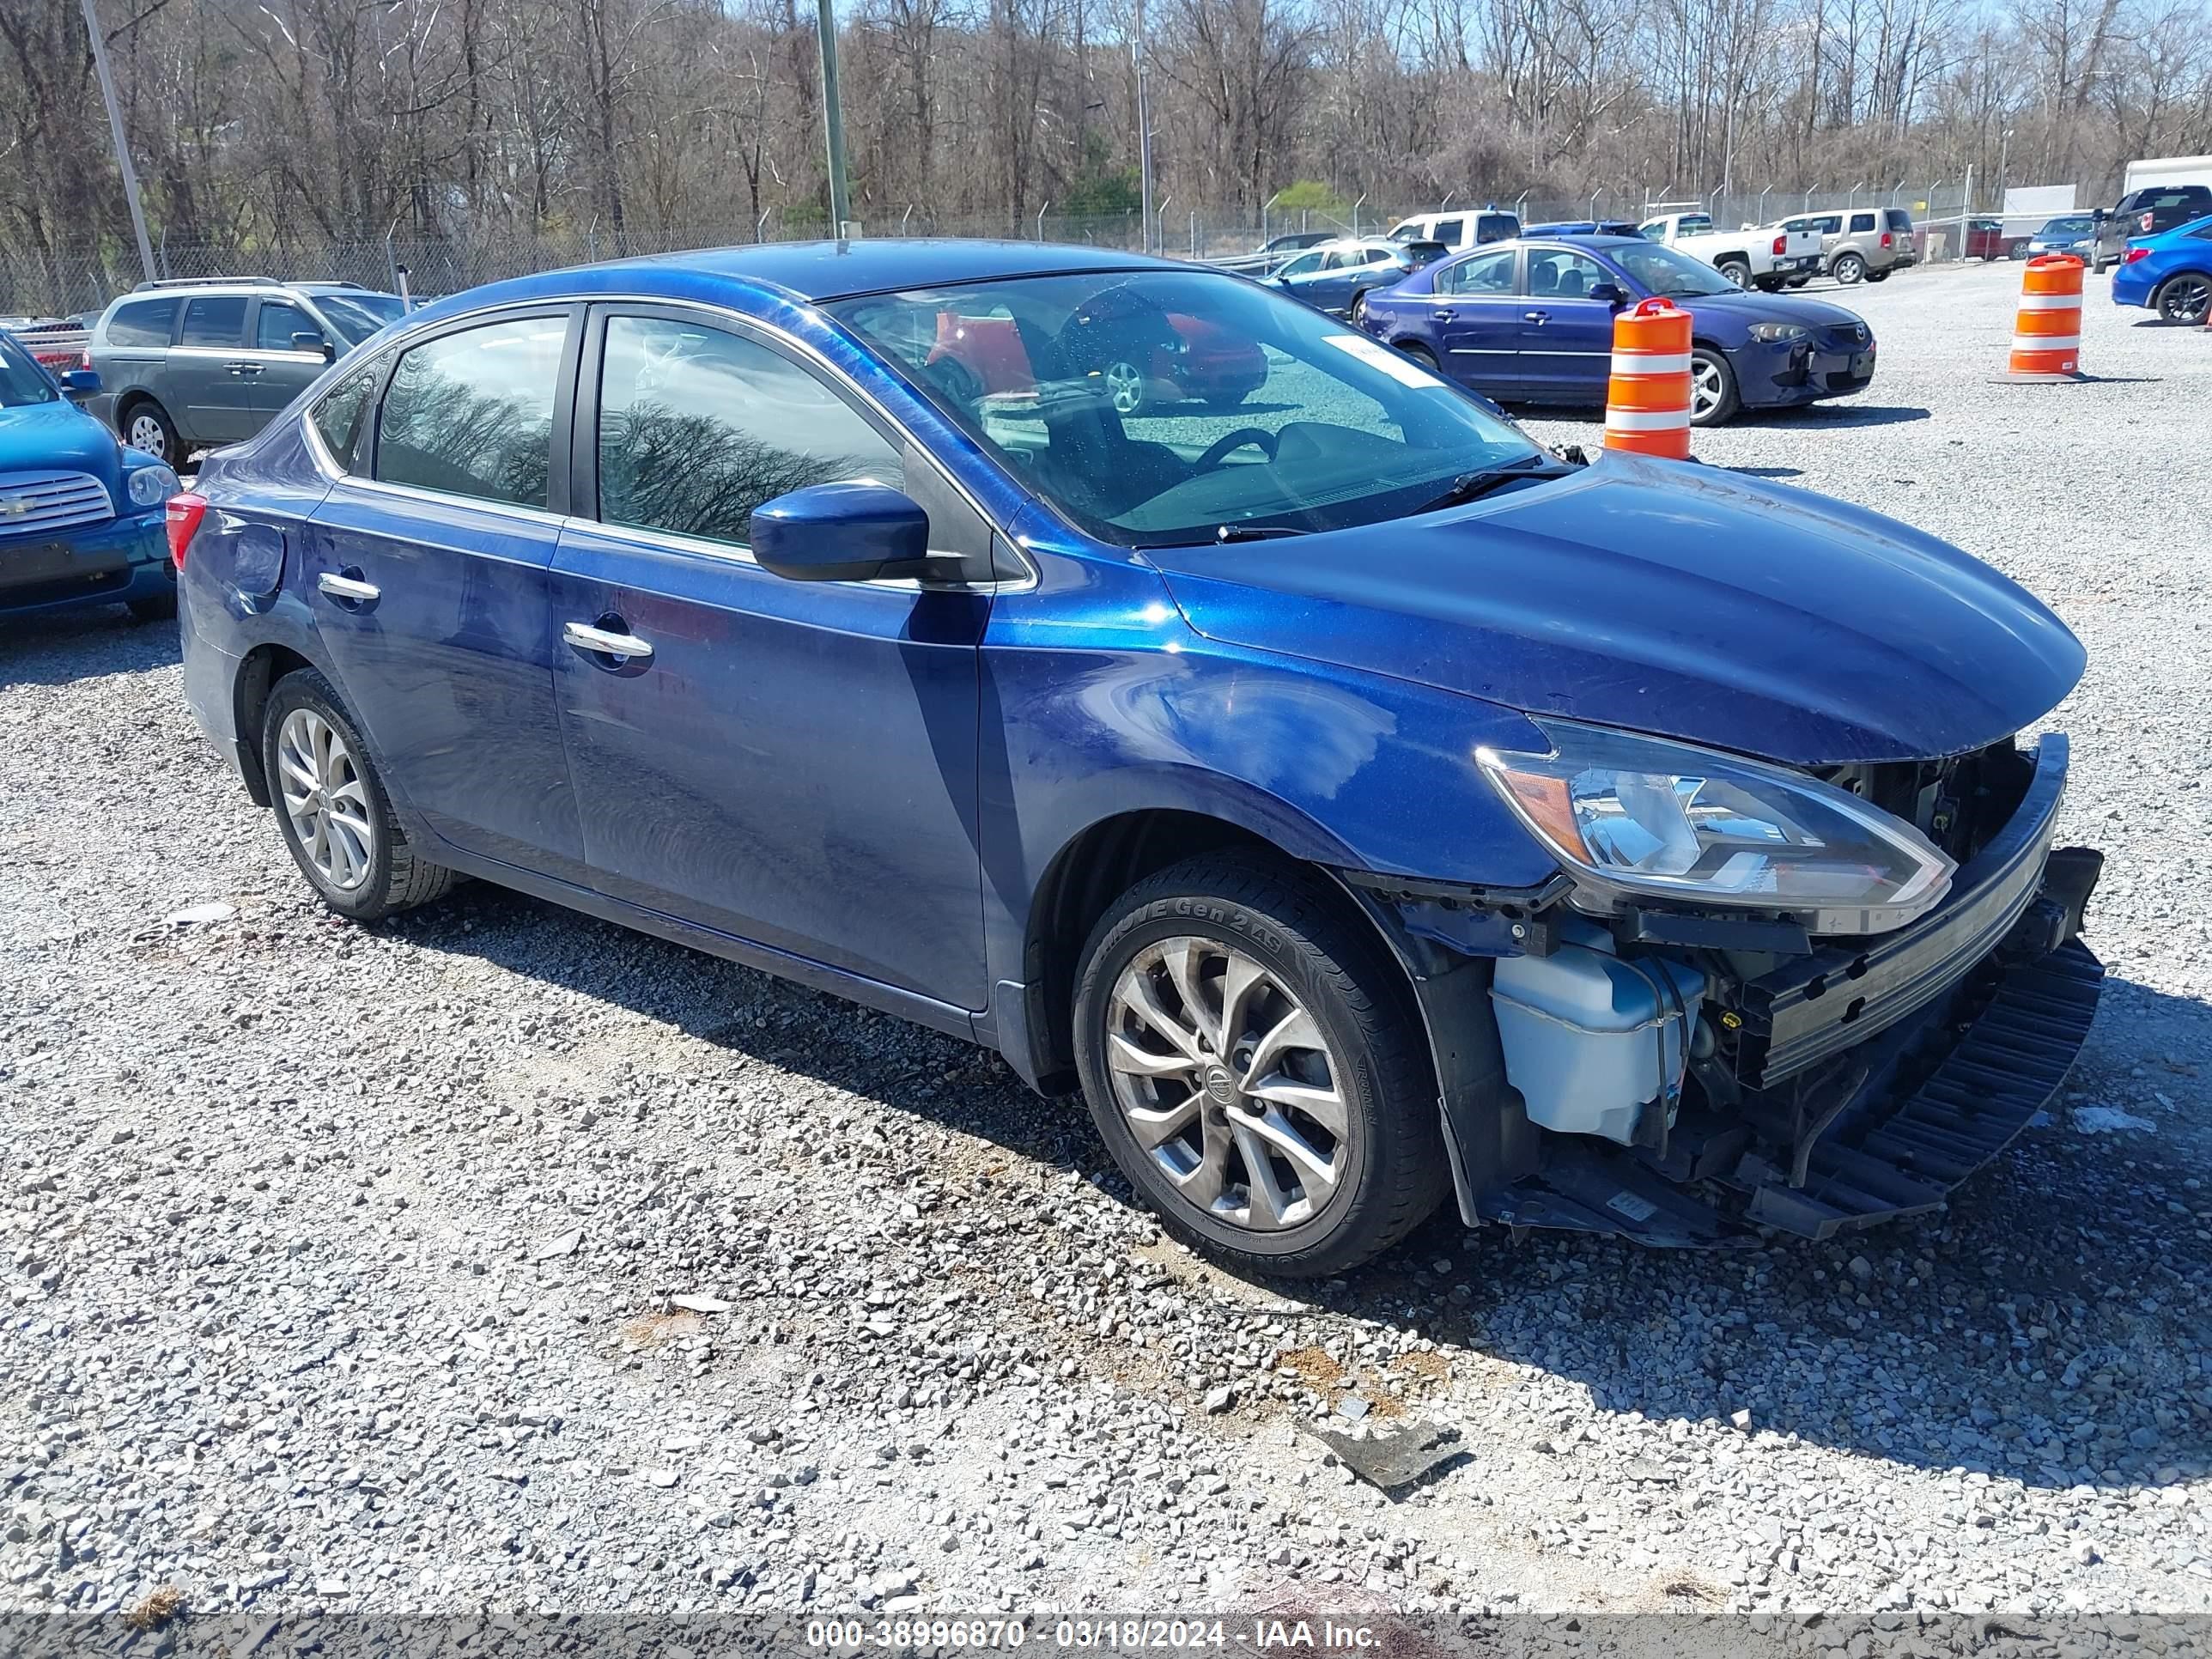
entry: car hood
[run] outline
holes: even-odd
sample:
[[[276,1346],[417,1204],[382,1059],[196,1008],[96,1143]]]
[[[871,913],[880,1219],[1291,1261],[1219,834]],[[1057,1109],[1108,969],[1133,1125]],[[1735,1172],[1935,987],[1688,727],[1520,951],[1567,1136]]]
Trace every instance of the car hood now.
[[[1792,322],[1815,328],[1862,325],[1864,319],[1846,308],[1815,300],[1747,290],[1721,295],[1692,296],[1676,301],[1696,319],[1729,319],[1745,325],[1765,321]]]
[[[1192,628],[1208,638],[1419,682],[1512,708],[1679,738],[1796,765],[1942,757],[2010,736],[2055,706],[2081,675],[2085,653],[2066,627],[2025,590],[1949,544],[1859,507],[1711,468],[1609,453],[1582,472],[1454,511],[1379,526],[1253,543],[1147,550]]]
[[[86,471],[100,478],[112,497],[119,485],[120,458],[116,439],[97,421],[66,401],[0,409],[0,473],[31,471]]]

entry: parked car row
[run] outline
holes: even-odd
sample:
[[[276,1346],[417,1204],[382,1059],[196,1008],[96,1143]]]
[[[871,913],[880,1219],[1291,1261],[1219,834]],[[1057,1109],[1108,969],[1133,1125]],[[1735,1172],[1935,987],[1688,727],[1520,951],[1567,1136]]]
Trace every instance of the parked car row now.
[[[1706,264],[1644,239],[1516,239],[1447,256],[1369,295],[1363,333],[1269,286],[1200,267],[1085,248],[899,241],[755,246],[549,273],[453,296],[380,334],[167,506],[182,600],[183,696],[324,906],[366,922],[436,897],[464,872],[776,973],[995,1048],[1040,1091],[1081,1091],[1110,1156],[1174,1235],[1246,1270],[1327,1276],[1374,1256],[1450,1195],[1462,1221],[1567,1226],[1671,1245],[1834,1230],[1936,1207],[2057,1091],[2089,1026],[2103,970],[2078,940],[2098,855],[2051,848],[2068,760],[2063,736],[2020,741],[2080,680],[2083,653],[2057,618],[2002,576],[1915,528],[1736,472],[1624,455],[1562,459],[1456,391],[1497,359],[1526,387],[1556,347],[1601,360],[1613,306],[1655,292],[1689,305],[1738,399],[1823,395],[1872,373],[1873,343],[1846,312],[1736,289]],[[1480,312],[1548,329],[1529,350],[1430,334],[1450,381],[1375,333],[1388,309],[1430,326]]]

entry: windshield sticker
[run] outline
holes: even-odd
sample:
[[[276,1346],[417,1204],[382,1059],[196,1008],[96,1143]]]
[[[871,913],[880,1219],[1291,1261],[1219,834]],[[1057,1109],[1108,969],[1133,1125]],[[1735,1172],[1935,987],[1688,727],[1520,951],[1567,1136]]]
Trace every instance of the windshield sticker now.
[[[1324,337],[1326,343],[1362,360],[1406,386],[1420,388],[1444,388],[1446,383],[1397,352],[1363,335],[1334,334]]]

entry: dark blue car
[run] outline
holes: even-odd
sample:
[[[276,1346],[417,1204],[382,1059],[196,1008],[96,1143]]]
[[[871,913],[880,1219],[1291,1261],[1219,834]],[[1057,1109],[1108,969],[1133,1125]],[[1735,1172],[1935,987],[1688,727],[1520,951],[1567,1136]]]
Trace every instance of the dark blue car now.
[[[1451,1194],[1462,1215],[1692,1244],[1766,1225],[1813,1236],[1931,1206],[2029,1120],[2065,1075],[2096,1002],[2101,969],[2076,939],[2097,857],[2050,846],[2068,763],[2063,737],[2019,742],[2081,674],[2078,642],[2028,593],[1949,545],[1874,513],[1713,469],[1614,456],[1561,462],[1405,356],[1261,285],[1200,267],[1038,245],[885,242],[694,253],[532,277],[447,298],[370,343],[252,441],[216,455],[174,516],[188,701],[331,909],[371,923],[472,874],[774,972],[993,1048],[1048,1097],[1080,1088],[1111,1156],[1176,1235],[1251,1269],[1325,1274],[1373,1255]],[[1189,326],[1255,343],[1267,374],[1239,408],[1115,407],[1107,368]]]
[[[1875,374],[1876,346],[1869,325],[1851,312],[1822,302],[1739,289],[1711,267],[1674,249],[1632,237],[1564,236],[1496,245],[1418,270],[1393,287],[1368,293],[1358,321],[1371,335],[1499,402],[1600,406],[1606,401],[1614,315],[1625,307],[1656,294],[1675,300],[1693,317],[1692,422],[1717,425],[1741,410],[1795,406],[1864,390]]]
[[[164,536],[164,507],[179,489],[176,474],[153,457],[125,449],[108,429],[70,400],[98,391],[98,375],[82,368],[53,376],[9,334],[0,331],[0,617],[121,603],[143,620],[166,616],[175,607],[174,575]]]

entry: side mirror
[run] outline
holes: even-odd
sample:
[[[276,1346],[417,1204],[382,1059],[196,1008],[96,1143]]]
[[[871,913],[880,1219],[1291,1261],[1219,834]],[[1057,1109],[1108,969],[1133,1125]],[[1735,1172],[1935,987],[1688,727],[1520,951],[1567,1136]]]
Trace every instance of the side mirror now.
[[[77,368],[64,371],[58,377],[64,392],[81,394],[98,393],[101,386],[100,377],[97,371],[87,368]]]
[[[811,485],[763,503],[750,515],[749,537],[755,560],[775,574],[793,580],[855,580],[921,577],[927,568],[928,520],[925,510],[902,491],[877,483],[855,482]]]
[[[326,362],[335,361],[335,348],[321,333],[313,331],[301,331],[291,334],[291,349],[301,352],[319,352]]]
[[[1625,289],[1617,284],[1610,283],[1600,283],[1591,285],[1585,297],[1618,309],[1628,304],[1631,297]]]

